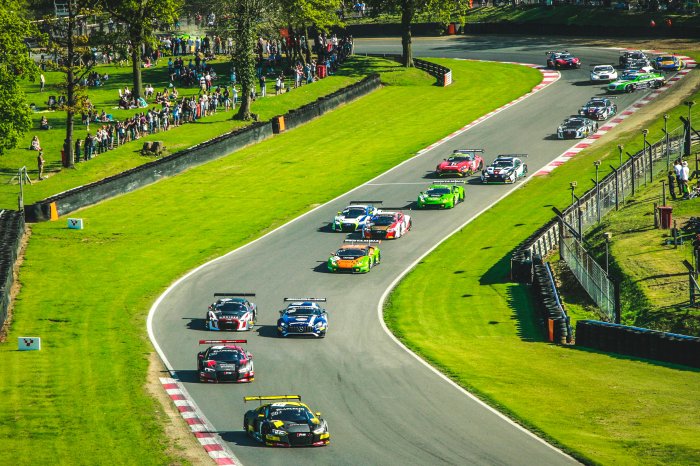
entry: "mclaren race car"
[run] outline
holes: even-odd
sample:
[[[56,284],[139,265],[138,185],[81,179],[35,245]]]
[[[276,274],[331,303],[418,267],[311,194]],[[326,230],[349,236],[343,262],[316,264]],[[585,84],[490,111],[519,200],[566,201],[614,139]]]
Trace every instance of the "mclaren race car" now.
[[[588,118],[579,116],[573,116],[564,120],[562,124],[557,129],[557,135],[558,139],[578,139],[585,138],[594,133],[598,130],[598,124],[594,121]]]
[[[419,209],[430,208],[442,208],[446,209],[455,207],[458,203],[464,201],[465,197],[465,190],[463,185],[464,181],[454,180],[447,180],[434,183],[425,191],[419,193],[417,200],[417,206]]]
[[[247,343],[247,340],[199,340],[200,345],[206,344],[213,345],[203,351],[198,353],[197,360],[198,373],[200,382],[209,382],[213,383],[224,382],[231,382],[235,383],[250,382],[254,381],[254,368],[252,355],[237,344]]]
[[[327,267],[330,272],[340,272],[363,273],[369,272],[374,266],[379,264],[381,260],[381,253],[378,245],[380,240],[345,240],[344,244],[335,252],[331,254],[327,263]]]
[[[452,155],[438,164],[435,171],[435,176],[470,176],[474,173],[483,169],[484,162],[482,156],[484,149],[460,149],[453,151]]]
[[[352,232],[362,229],[370,217],[376,213],[378,209],[372,204],[380,204],[382,201],[351,201],[350,205],[343,210],[338,212],[330,226],[333,231]]]
[[[504,183],[514,183],[519,178],[525,177],[527,170],[527,165],[522,161],[522,157],[527,157],[527,154],[504,154],[499,156],[482,172],[481,179],[483,183],[499,182]]]
[[[214,293],[214,297],[221,297],[217,301],[209,306],[206,318],[206,328],[209,330],[220,331],[224,330],[231,331],[241,331],[252,330],[256,320],[257,308],[255,304],[246,299],[248,297],[254,297],[255,293]]]
[[[412,225],[410,216],[407,215],[400,211],[395,211],[381,210],[374,215],[363,229],[362,232],[364,238],[369,239],[377,238],[380,239],[395,239],[400,237],[410,230]]]
[[[328,327],[328,318],[326,310],[319,306],[318,302],[326,302],[326,298],[284,298],[284,302],[289,303],[285,309],[280,311],[280,317],[277,323],[277,334],[281,337],[286,337],[292,335],[312,335],[319,338],[325,337]]]

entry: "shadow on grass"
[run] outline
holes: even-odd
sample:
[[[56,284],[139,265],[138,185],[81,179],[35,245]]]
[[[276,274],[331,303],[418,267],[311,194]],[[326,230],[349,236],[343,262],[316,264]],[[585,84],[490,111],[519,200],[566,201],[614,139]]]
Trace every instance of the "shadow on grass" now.
[[[579,351],[593,354],[606,355],[615,359],[627,361],[634,361],[648,364],[654,366],[663,367],[680,371],[700,373],[700,368],[696,368],[688,366],[672,363],[644,358],[616,353],[608,352],[587,347],[572,345],[561,345],[565,348],[574,351]]]
[[[513,311],[510,319],[515,321],[517,336],[523,341],[527,342],[540,343],[544,342],[544,334],[541,319],[536,314],[535,310],[532,305],[533,301],[530,292],[529,287],[523,284],[512,284],[507,286],[506,293],[506,297],[508,305]]]
[[[508,283],[510,279],[510,263],[511,253],[508,253],[496,262],[485,274],[480,277],[479,282],[480,285],[490,285]]]

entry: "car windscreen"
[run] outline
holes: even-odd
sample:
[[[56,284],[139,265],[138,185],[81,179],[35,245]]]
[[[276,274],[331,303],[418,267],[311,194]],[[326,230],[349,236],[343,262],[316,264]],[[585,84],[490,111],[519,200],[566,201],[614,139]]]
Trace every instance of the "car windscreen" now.
[[[426,193],[427,195],[432,196],[440,196],[451,193],[449,188],[432,188],[434,189],[429,189]]]
[[[394,216],[383,215],[381,216],[373,217],[372,222],[374,225],[383,226],[388,226],[394,223]]]
[[[318,309],[309,307],[295,307],[291,308],[287,308],[286,314],[296,316],[304,316],[317,315],[321,313]]]
[[[270,411],[270,419],[296,423],[308,423],[311,416],[307,409],[302,407],[272,407]]]
[[[447,159],[448,162],[453,162],[458,163],[462,162],[471,161],[473,157],[469,156],[452,156]]]
[[[363,215],[365,215],[365,209],[363,208],[349,208],[343,211],[343,215],[347,218],[357,218]]]
[[[603,72],[610,73],[614,71],[613,67],[611,66],[598,66],[594,68],[594,72]]]
[[[240,351],[232,349],[222,349],[220,350],[213,350],[209,352],[208,358],[215,361],[220,362],[236,362],[241,359],[241,355]]]
[[[578,128],[582,126],[583,126],[583,121],[579,120],[569,120],[564,123],[564,128]]]
[[[493,166],[500,168],[505,168],[514,166],[512,161],[500,160],[498,160],[493,163]]]
[[[662,56],[664,57],[660,57],[660,61],[674,61],[674,57],[672,56]]]
[[[336,255],[344,259],[352,259],[360,257],[366,255],[367,251],[365,249],[345,248],[337,251]]]
[[[226,302],[228,303],[223,303],[216,307],[218,311],[225,315],[239,315],[246,312],[246,308],[242,303],[238,302]]]
[[[601,101],[591,101],[586,105],[589,107],[605,107],[605,102]]]

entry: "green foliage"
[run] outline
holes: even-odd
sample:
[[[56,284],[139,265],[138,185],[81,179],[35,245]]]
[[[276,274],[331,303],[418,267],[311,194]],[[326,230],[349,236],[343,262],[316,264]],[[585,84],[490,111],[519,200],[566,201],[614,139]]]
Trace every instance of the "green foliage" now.
[[[0,155],[4,154],[5,150],[15,148],[24,135],[31,127],[32,122],[31,115],[31,111],[27,103],[25,95],[13,76],[8,76],[5,70],[0,70]]]

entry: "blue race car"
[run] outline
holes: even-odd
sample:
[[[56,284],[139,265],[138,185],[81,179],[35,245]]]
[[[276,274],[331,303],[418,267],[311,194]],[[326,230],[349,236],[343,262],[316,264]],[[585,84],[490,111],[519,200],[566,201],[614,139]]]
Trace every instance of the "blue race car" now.
[[[331,224],[332,231],[351,232],[362,230],[372,216],[375,215],[378,209],[372,204],[381,204],[381,201],[351,201],[349,206],[342,211],[339,211]]]
[[[318,338],[324,338],[326,334],[328,326],[328,318],[326,310],[319,306],[318,302],[326,302],[326,298],[284,298],[284,302],[289,303],[286,309],[280,311],[280,317],[277,324],[277,334],[281,337],[286,337],[292,335],[312,335]]]
[[[683,61],[675,55],[665,55],[656,57],[654,62],[654,66],[657,70],[666,71],[674,71],[681,70],[684,65]]]

